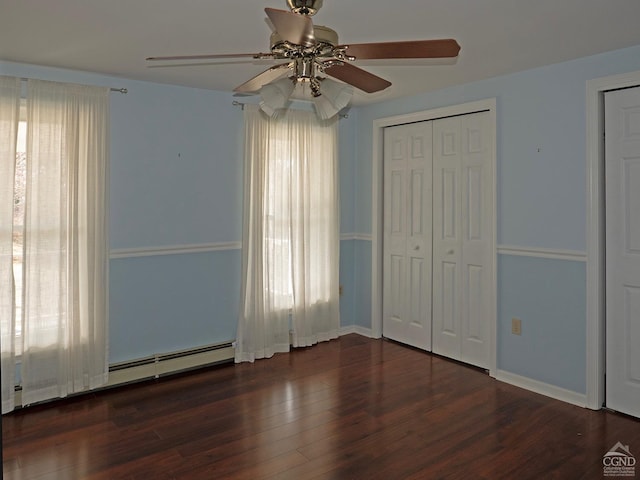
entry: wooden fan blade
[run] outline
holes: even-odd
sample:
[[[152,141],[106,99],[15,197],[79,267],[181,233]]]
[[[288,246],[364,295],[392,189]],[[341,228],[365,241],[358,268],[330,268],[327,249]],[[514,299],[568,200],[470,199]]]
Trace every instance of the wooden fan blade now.
[[[406,58],[441,58],[456,57],[460,50],[460,46],[455,39],[439,39],[435,40],[425,40],[377,43],[349,44],[346,53],[351,56],[355,56],[356,60],[363,59],[383,59]]]
[[[256,59],[260,59],[264,57],[267,57],[271,54],[253,53],[242,53],[238,54],[215,54],[197,55],[175,56],[165,56],[147,57],[146,60],[149,61],[158,61],[181,60],[196,60],[217,59],[234,58],[251,57]]]
[[[272,67],[252,78],[246,82],[238,86],[234,90],[234,92],[241,93],[255,93],[263,86],[283,76],[286,72],[286,71],[291,69],[293,63],[289,62],[289,63],[280,64]]]
[[[278,35],[284,40],[296,45],[311,46],[316,43],[314,33],[313,24],[310,18],[306,16],[272,8],[265,8],[265,12],[273,24]]]
[[[390,86],[391,82],[370,73],[360,68],[347,63],[331,66],[324,69],[325,73],[368,93],[372,93],[383,90]]]

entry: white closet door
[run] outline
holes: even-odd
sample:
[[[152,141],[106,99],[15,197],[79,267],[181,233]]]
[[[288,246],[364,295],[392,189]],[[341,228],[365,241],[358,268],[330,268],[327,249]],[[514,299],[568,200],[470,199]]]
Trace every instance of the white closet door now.
[[[384,221],[383,273],[383,333],[385,337],[426,350],[431,351],[431,271],[432,227],[431,207],[432,163],[432,122],[419,123],[386,128],[384,135]]]
[[[488,111],[443,119],[434,121],[433,200],[433,352],[485,368],[489,368],[490,350],[490,321],[492,286],[492,261],[493,223],[492,192],[493,186],[491,165],[492,151],[490,118]]]
[[[640,88],[610,92],[605,93],[605,137],[606,219],[606,405],[611,408],[640,418]]]

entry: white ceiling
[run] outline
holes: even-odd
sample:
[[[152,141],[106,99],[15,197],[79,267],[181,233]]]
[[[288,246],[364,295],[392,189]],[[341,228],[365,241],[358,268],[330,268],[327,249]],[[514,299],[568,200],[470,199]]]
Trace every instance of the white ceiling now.
[[[370,95],[358,92],[353,103],[360,105],[427,91],[640,44],[640,0],[324,0],[324,6],[313,19],[315,25],[327,25],[338,32],[341,43],[355,43],[445,38],[456,38],[462,47],[457,62],[447,65],[431,65],[425,61],[381,61],[355,62],[359,66],[391,81],[393,85],[385,91]],[[270,29],[265,20],[264,7],[288,9],[284,0],[0,0],[0,60],[68,68],[148,81],[224,91],[229,91],[266,68],[266,64],[236,63],[153,67],[144,61],[147,56],[185,55],[215,53],[253,53],[268,50]]]

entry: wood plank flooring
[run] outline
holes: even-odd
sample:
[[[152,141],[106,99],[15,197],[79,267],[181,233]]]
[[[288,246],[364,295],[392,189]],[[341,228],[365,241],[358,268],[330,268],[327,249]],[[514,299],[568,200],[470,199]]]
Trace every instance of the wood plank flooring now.
[[[593,412],[495,381],[484,372],[388,341],[348,335],[336,340],[250,364],[220,366],[182,375],[27,408],[4,416],[4,478],[17,480],[116,479],[272,479],[521,479],[603,479],[602,456],[619,440],[640,460],[640,421],[605,411]]]

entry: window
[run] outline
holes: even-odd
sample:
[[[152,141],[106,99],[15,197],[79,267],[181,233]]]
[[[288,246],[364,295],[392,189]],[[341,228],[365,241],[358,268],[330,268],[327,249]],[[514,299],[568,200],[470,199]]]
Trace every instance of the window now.
[[[0,309],[2,381],[2,413],[14,409],[16,358],[20,359],[19,367],[23,403],[28,404],[77,392],[105,384],[107,377],[107,243],[106,212],[108,157],[109,89],[35,80],[24,82],[14,77],[0,76],[0,223],[0,285],[13,285],[15,288],[0,288]]]
[[[289,350],[290,336],[294,347],[308,346],[337,336],[339,325],[338,271],[339,267],[339,234],[337,156],[337,121],[319,121],[313,112],[290,110],[283,117],[269,119],[253,105],[245,107],[245,190],[243,244],[243,301],[236,341],[236,361],[251,361]]]

